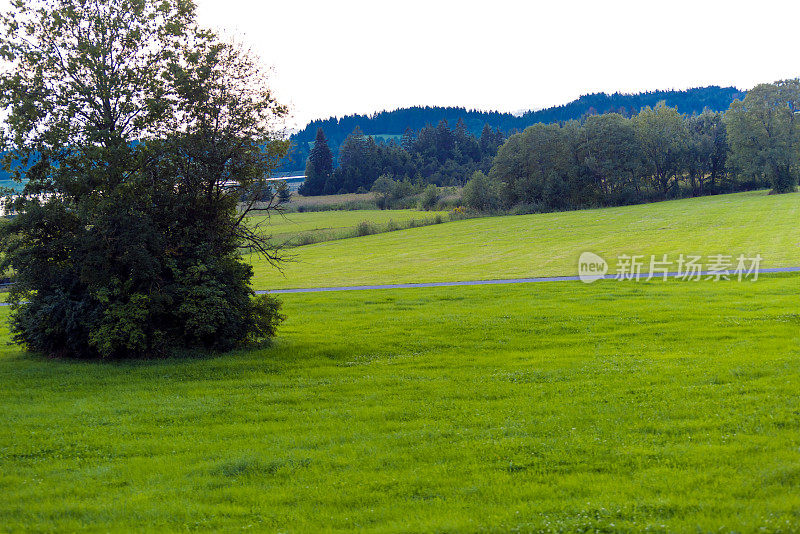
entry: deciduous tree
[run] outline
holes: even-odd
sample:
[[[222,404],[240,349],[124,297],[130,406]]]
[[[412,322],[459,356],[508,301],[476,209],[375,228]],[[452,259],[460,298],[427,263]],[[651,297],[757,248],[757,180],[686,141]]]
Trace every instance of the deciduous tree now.
[[[287,111],[275,101],[257,64],[245,50],[222,42],[194,24],[194,4],[188,0],[107,0],[99,3],[76,0],[15,0],[13,10],[3,17],[2,53],[9,66],[0,80],[0,102],[9,112],[3,147],[21,163],[5,160],[10,170],[28,179],[23,196],[14,203],[19,215],[2,228],[3,268],[13,267],[17,282],[12,292],[12,329],[16,340],[33,350],[60,356],[112,358],[169,355],[186,348],[228,349],[244,341],[271,337],[281,317],[276,299],[255,297],[249,283],[253,269],[241,259],[242,246],[265,255],[269,261],[278,262],[281,256],[268,242],[266,229],[246,223],[247,214],[258,207],[275,208],[272,196],[264,207],[265,178],[286,153],[287,144],[276,136],[275,124]]]
[[[761,84],[750,90],[743,101],[736,100],[725,115],[725,122],[731,149],[731,166],[736,172],[756,178],[765,177],[769,182],[776,193],[792,192],[796,187],[800,173],[800,121],[797,116],[800,111],[800,80],[795,79],[777,82],[773,84]]]

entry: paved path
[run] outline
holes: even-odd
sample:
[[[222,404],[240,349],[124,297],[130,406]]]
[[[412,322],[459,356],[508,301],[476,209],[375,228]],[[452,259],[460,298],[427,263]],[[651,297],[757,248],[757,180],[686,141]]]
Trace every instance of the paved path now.
[[[462,281],[456,282],[416,283],[382,285],[371,285],[290,289],[267,291],[256,291],[257,294],[286,294],[355,291],[389,289],[435,288],[440,287],[498,285],[557,282],[580,281],[580,276],[563,276],[561,277],[549,277],[493,280]],[[800,267],[788,267],[786,268],[767,268],[759,270],[759,274],[784,273],[800,272]],[[678,273],[668,273],[666,277],[675,278],[683,275]],[[602,279],[615,279],[617,275],[606,275]],[[712,276],[710,272],[701,272],[700,276]],[[646,280],[648,275],[644,274],[638,278]],[[661,279],[665,275],[659,274],[655,279]],[[8,306],[8,303],[0,303],[0,307]]]
[[[555,282],[580,281],[580,276],[562,276],[560,277],[550,277],[469,281],[451,282],[417,283],[382,285],[347,286],[339,287],[307,288],[266,291],[257,291],[257,294],[280,294],[309,293],[390,289],[432,288],[439,287],[498,285]],[[786,268],[764,268],[759,270],[759,274],[780,273],[800,272],[800,267],[788,267]],[[668,273],[666,277],[675,278],[683,275],[678,273]],[[606,275],[602,279],[615,279],[617,275]],[[711,276],[712,274],[704,271],[699,274],[702,276]],[[638,278],[646,280],[648,275],[644,274]],[[662,279],[664,274],[658,274],[655,279]]]

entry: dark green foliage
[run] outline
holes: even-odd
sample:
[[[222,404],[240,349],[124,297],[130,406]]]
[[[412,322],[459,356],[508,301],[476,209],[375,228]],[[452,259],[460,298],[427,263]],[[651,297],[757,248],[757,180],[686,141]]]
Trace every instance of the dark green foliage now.
[[[760,187],[770,172],[776,185],[780,176],[786,176],[784,190],[793,190],[792,173],[796,167],[791,158],[797,157],[798,148],[790,144],[792,137],[787,133],[771,142],[776,146],[772,152],[753,145],[757,130],[736,102],[724,121],[722,114],[708,111],[689,117],[661,103],[652,108],[646,107],[631,119],[616,113],[588,116],[582,124],[574,121],[563,124],[535,125],[511,137],[499,150],[489,173],[490,178],[502,188],[505,204],[509,206],[530,206],[522,211],[622,205],[694,195],[710,194]],[[728,144],[730,127],[742,132],[734,143]],[[784,112],[783,124],[792,124],[793,114]],[[758,90],[748,98],[756,98]],[[793,126],[783,130],[789,132]]]
[[[244,216],[267,196],[269,210],[276,206],[265,178],[286,152],[286,143],[274,138],[267,125],[271,119],[286,114],[270,95],[254,63],[244,52],[193,26],[193,5],[180,1],[152,3],[121,0],[89,4],[60,0],[32,12],[39,2],[18,5],[18,18],[30,21],[22,38],[7,19],[5,43],[17,68],[14,75],[2,77],[2,104],[11,111],[11,135],[4,141],[28,166],[6,165],[28,179],[23,195],[13,205],[19,215],[2,227],[2,269],[12,268],[17,282],[11,293],[11,327],[15,340],[30,349],[54,356],[102,358],[167,356],[188,349],[226,350],[243,343],[272,336],[281,317],[275,299],[254,297],[249,284],[253,268],[240,257],[242,246],[263,253],[272,263],[281,259],[261,230],[246,225]],[[35,42],[50,42],[49,54],[70,58],[66,64],[40,52]],[[64,36],[79,26],[88,29],[75,40]],[[53,94],[35,91],[40,84],[53,87]],[[146,47],[137,41],[145,35],[151,40]],[[108,53],[122,46],[117,56]]]
[[[462,201],[466,207],[476,211],[485,212],[491,212],[499,210],[503,207],[499,183],[489,178],[481,171],[476,171],[467,182],[462,191]]]
[[[644,175],[649,181],[659,198],[670,198],[678,187],[678,183],[683,173],[685,164],[685,158],[688,148],[688,134],[685,116],[681,115],[676,108],[670,108],[661,103],[654,108],[645,108],[637,116],[632,119],[643,158],[644,166]]]
[[[543,192],[543,202],[549,207],[555,209],[564,209],[570,206],[569,200],[570,194],[569,186],[563,178],[556,172],[550,172],[545,182]]]
[[[290,201],[292,196],[291,191],[288,185],[285,181],[279,181],[276,187],[278,200],[282,203],[286,203]]]
[[[435,209],[439,201],[440,197],[438,187],[432,184],[430,184],[423,192],[422,196],[420,200],[420,207],[424,210],[429,211]]]
[[[499,131],[485,130],[480,140],[468,131],[463,121],[458,121],[454,129],[445,121],[441,121],[436,127],[428,126],[415,133],[409,130],[404,135],[400,145],[394,141],[380,142],[356,128],[340,145],[339,164],[320,191],[316,175],[303,190],[303,195],[349,193],[370,189],[377,178],[382,175],[407,178],[439,185],[463,185],[465,178],[478,169],[488,170],[499,146],[504,142],[504,136]],[[313,167],[309,159],[307,174]]]
[[[526,129],[523,133],[512,136],[506,144],[502,146],[496,157],[490,173],[491,180],[504,184],[505,203],[510,205],[543,201],[545,182],[552,172],[562,176],[574,175],[578,169],[571,149],[572,141],[569,137],[575,130],[555,125],[538,124]]]
[[[577,163],[581,168],[580,190],[576,192],[577,203],[588,204],[601,204],[612,198],[611,203],[625,203],[620,201],[627,191],[636,191],[641,188],[640,173],[643,162],[640,146],[636,137],[636,131],[631,121],[616,113],[589,116],[581,128],[577,150]]]
[[[737,101],[733,103],[725,118],[732,151],[732,165],[737,172],[757,180],[766,179],[776,193],[783,193],[795,190],[800,174],[800,102],[800,80],[794,79],[756,86],[743,101]]]
[[[379,209],[389,209],[396,208],[400,202],[410,197],[419,193],[420,187],[406,179],[402,180],[393,179],[389,174],[383,174],[374,183],[372,187],[372,192],[376,194],[376,202]]]
[[[689,139],[686,156],[685,169],[688,183],[694,196],[702,195],[719,191],[727,174],[725,167],[729,150],[726,125],[721,114],[706,110],[701,114],[689,118],[687,123]]]
[[[306,164],[305,173],[306,179],[299,193],[306,196],[321,195],[325,190],[326,185],[333,171],[333,156],[321,127],[317,131],[313,149],[311,151]]]
[[[524,132],[512,135],[506,143],[500,127],[510,131],[513,120],[497,122],[495,115],[449,110],[436,126],[426,125],[415,131],[405,125],[401,143],[378,143],[359,127],[399,132],[398,116],[409,120],[415,114],[408,110],[379,114],[364,122],[355,116],[323,124],[334,130],[345,124],[354,124],[355,130],[342,144],[339,168],[335,170],[327,192],[354,191],[356,186],[367,188],[381,174],[413,177],[415,181],[439,185],[464,185],[465,178],[480,170],[502,184],[503,204],[556,208],[620,205],[757,188],[769,183],[775,192],[793,191],[800,177],[800,155],[797,113],[800,109],[797,80],[761,85],[750,92],[744,102],[730,102],[743,94],[733,89],[710,88],[683,92],[657,92],[640,95],[589,95],[570,105],[523,116],[538,118]],[[479,138],[475,138],[477,116],[486,118]],[[582,119],[541,125],[546,119],[562,121],[573,118]],[[453,129],[447,124],[452,115],[457,123]],[[417,108],[423,116],[434,108]],[[721,112],[731,105],[724,121]],[[545,187],[549,180],[551,186],[545,199]],[[564,197],[555,199],[556,190]],[[502,125],[493,129],[490,123]]]
[[[365,137],[360,130],[356,129],[345,141],[340,148],[339,166],[325,184],[324,194],[332,194],[354,192],[361,188],[371,188],[372,184],[381,173],[382,165],[378,146],[372,137]]]
[[[393,134],[403,138],[403,147],[408,149],[405,142],[408,133],[420,130],[444,120],[451,124],[463,121],[468,131],[474,135],[479,135],[484,125],[507,136],[537,123],[563,122],[582,119],[592,114],[618,113],[629,118],[647,106],[653,107],[661,101],[685,114],[698,114],[707,108],[713,111],[725,111],[734,99],[743,97],[745,93],[733,87],[710,86],[679,91],[653,91],[634,94],[610,94],[600,93],[585,95],[570,103],[541,110],[527,112],[520,116],[509,113],[480,111],[454,107],[412,107],[366,115],[354,115],[312,121],[302,130],[291,137],[297,149],[283,163],[282,169],[286,171],[299,171],[303,169],[319,128],[323,128],[335,153],[348,135],[357,127],[367,135]],[[488,173],[488,167],[481,169]]]

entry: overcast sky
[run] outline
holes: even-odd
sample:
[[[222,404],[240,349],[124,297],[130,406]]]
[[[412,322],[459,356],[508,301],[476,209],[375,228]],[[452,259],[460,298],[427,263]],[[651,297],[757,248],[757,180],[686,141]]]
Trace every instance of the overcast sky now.
[[[558,0],[538,1],[341,0],[197,0],[200,23],[244,39],[273,70],[273,86],[284,103],[292,106],[295,127],[313,119],[416,105],[446,105],[506,111],[534,109],[565,103],[585,93],[695,87],[712,84],[749,88],[756,84],[800,75],[798,32],[800,1],[763,0],[754,1],[680,0],[658,1]]]
[[[544,2],[403,0],[382,1],[238,0],[198,0],[200,23],[238,35],[253,46],[266,64],[274,68],[273,85],[282,100],[292,106],[295,123],[303,125],[310,119],[418,105],[448,105],[508,111],[539,108],[565,103],[585,93],[695,87],[710,84],[731,85],[747,89],[756,84],[800,75],[797,28],[800,23],[800,2],[764,0],[746,2],[693,0],[650,1],[550,0]]]

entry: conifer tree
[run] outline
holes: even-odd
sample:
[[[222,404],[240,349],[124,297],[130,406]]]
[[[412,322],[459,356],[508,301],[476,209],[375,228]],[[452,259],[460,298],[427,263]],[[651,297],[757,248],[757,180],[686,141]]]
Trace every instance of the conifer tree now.
[[[306,196],[311,196],[323,194],[325,186],[333,171],[333,157],[322,128],[318,128],[314,145],[311,151],[306,166],[306,180],[300,192]]]

